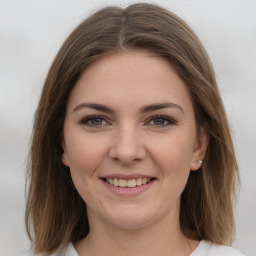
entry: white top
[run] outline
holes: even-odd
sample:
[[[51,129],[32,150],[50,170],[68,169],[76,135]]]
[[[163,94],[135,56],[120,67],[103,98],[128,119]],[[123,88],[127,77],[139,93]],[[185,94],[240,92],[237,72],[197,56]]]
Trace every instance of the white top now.
[[[199,244],[197,248],[189,255],[192,256],[245,256],[245,255],[233,248],[228,246],[220,245],[213,244],[213,243],[202,240]],[[79,256],[76,254],[74,254],[74,256]]]
[[[202,240],[199,244],[197,248],[189,255],[192,256],[245,256],[245,255],[233,248],[228,246],[218,245],[213,244],[213,243]],[[60,256],[79,256],[76,251],[71,242],[65,250],[64,250]],[[36,256],[36,255],[32,253],[27,254],[21,256]],[[51,256],[58,256],[55,254],[51,254],[53,255],[48,255]]]

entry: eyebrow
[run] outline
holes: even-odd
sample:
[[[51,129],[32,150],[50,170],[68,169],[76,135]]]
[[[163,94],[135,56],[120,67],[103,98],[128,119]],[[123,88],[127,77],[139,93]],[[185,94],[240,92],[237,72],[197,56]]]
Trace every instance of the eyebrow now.
[[[184,111],[182,107],[176,104],[169,102],[165,102],[163,103],[149,104],[151,105],[141,107],[140,112],[143,113],[147,113],[153,111],[160,110],[158,109],[171,108],[175,108],[179,110],[183,113],[184,113]]]
[[[169,102],[165,102],[163,103],[157,103],[144,106],[143,105],[140,109],[140,113],[146,113],[162,109],[167,108],[174,108],[180,110],[183,114],[184,112],[184,111],[182,107],[176,104]],[[75,112],[81,109],[86,108],[90,108],[103,112],[111,114],[115,113],[114,112],[114,110],[104,105],[96,103],[81,103],[74,108],[73,112]]]
[[[86,108],[91,108],[102,112],[111,113],[109,114],[115,113],[113,112],[115,111],[110,108],[104,105],[96,103],[82,103],[78,105],[74,108],[73,112],[75,112],[81,109]]]

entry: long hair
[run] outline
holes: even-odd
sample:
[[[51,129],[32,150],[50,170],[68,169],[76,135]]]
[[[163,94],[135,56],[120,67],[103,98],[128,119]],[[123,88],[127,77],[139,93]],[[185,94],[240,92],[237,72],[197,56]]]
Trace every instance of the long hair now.
[[[26,228],[33,245],[35,252],[44,252],[49,253],[62,250],[70,242],[77,242],[89,233],[89,225],[86,212],[86,205],[77,192],[72,181],[69,169],[61,163],[63,150],[61,145],[66,107],[70,93],[84,70],[96,60],[105,55],[141,50],[150,52],[167,60],[175,69],[177,73],[185,82],[193,103],[197,126],[205,129],[209,137],[209,143],[202,167],[196,172],[191,172],[186,186],[181,196],[180,217],[180,224],[183,234],[190,238],[200,240],[204,239],[219,244],[230,244],[234,236],[234,225],[233,202],[238,174],[238,169],[227,119],[217,85],[213,69],[207,54],[199,39],[187,24],[174,14],[159,6],[144,3],[131,5],[124,9],[117,7],[106,7],[93,14],[83,21],[71,34],[64,43],[53,62],[45,81],[41,96],[35,116],[27,177],[28,185],[26,212]]]

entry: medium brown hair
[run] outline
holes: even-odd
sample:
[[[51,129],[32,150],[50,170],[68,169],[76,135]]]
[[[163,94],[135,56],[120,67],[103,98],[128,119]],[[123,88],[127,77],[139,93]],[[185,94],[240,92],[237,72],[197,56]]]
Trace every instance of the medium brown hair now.
[[[130,5],[125,9],[117,7],[106,7],[93,14],[80,24],[71,34],[64,43],[53,62],[46,79],[35,116],[29,162],[28,175],[29,185],[26,210],[26,225],[28,234],[33,244],[35,252],[44,252],[49,253],[62,250],[70,242],[76,242],[88,234],[89,228],[85,203],[78,194],[71,179],[69,168],[63,165],[62,160],[63,151],[61,145],[66,106],[70,93],[82,73],[90,64],[104,55],[117,54],[127,51],[144,50],[166,59],[175,69],[177,73],[185,82],[193,102],[197,125],[205,129],[209,137],[209,142],[203,165],[199,171],[191,173],[181,197],[180,220],[180,225],[184,235],[190,238],[200,240],[205,239],[218,244],[230,244],[233,238],[234,229],[233,201],[235,193],[235,186],[238,179],[238,170],[226,115],[219,93],[213,69],[207,54],[199,39],[187,24],[174,14],[159,6],[144,3]]]

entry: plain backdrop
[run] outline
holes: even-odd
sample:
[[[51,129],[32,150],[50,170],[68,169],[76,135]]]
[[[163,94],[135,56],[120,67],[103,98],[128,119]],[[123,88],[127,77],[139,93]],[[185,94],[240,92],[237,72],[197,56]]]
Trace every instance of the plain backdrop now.
[[[59,48],[74,27],[94,10],[107,5],[116,4],[120,6],[125,6],[135,1],[40,0],[0,0],[0,165],[0,256],[11,256],[18,255],[28,249],[29,245],[24,226],[24,210],[25,204],[24,193],[26,158],[28,152],[33,116],[44,80],[49,67]],[[170,9],[184,19],[196,32],[205,46],[212,60],[223,99],[231,125],[241,174],[241,190],[236,209],[237,231],[237,237],[233,246],[250,256],[256,256],[256,113],[256,0],[250,0],[160,0],[154,2]]]

